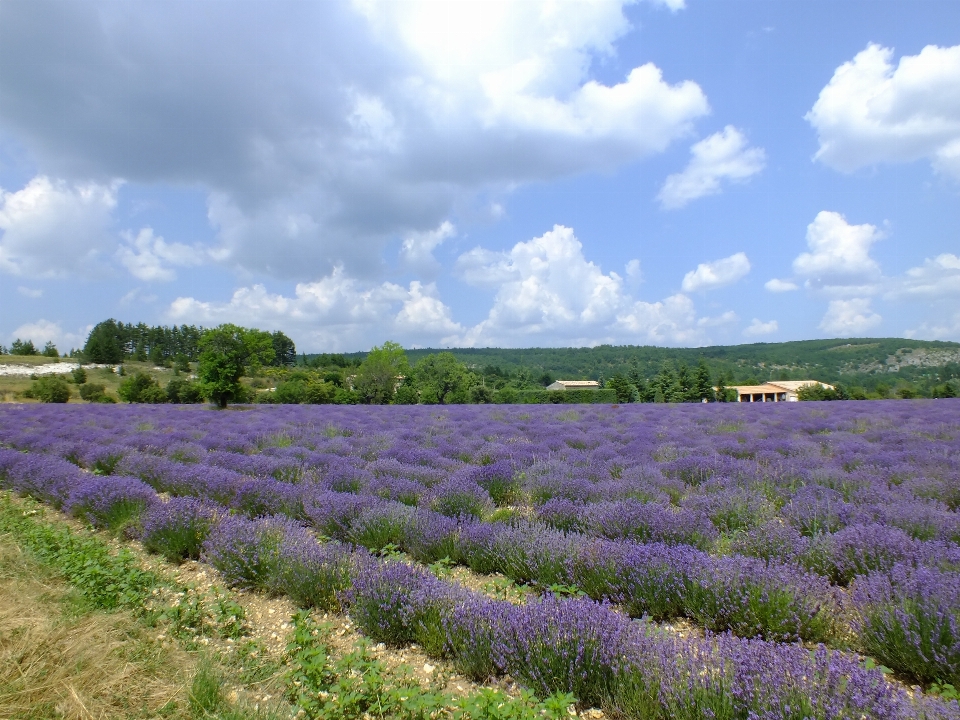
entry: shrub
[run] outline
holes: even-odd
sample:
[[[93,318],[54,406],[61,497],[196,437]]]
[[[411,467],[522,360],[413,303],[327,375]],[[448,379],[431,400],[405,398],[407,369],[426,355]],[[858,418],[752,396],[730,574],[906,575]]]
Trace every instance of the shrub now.
[[[555,692],[570,692],[584,705],[598,705],[611,695],[615,680],[623,663],[622,652],[633,632],[632,621],[603,605],[586,600],[572,599],[560,600],[548,595],[542,600],[513,608],[507,636],[502,650],[505,670],[542,696]]]
[[[220,520],[203,543],[201,557],[219,571],[230,585],[237,587],[263,590],[272,592],[276,591],[277,570],[281,545],[288,531],[294,531],[300,527],[286,518],[267,518],[254,521],[232,516],[228,516]]]
[[[98,403],[112,403],[116,400],[106,394],[106,388],[104,384],[90,383],[86,383],[80,386],[79,391],[80,397],[87,402]]]
[[[173,498],[169,502],[154,504],[143,516],[140,540],[148,551],[163,555],[170,562],[178,563],[188,559],[199,559],[202,546],[216,521],[217,515],[215,507],[193,498]]]
[[[371,562],[358,571],[349,595],[351,616],[364,633],[376,641],[395,647],[415,642],[424,644],[424,640],[433,640],[442,629],[442,616],[454,606],[456,597],[466,592],[441,581],[421,568],[397,562],[381,563]]]
[[[138,479],[124,476],[96,476],[88,475],[72,490],[65,505],[66,510],[80,519],[96,527],[114,531],[124,530],[137,522],[146,509],[158,499],[154,490]]]
[[[44,376],[35,380],[27,392],[27,396],[44,403],[64,403],[68,402],[71,395],[71,390],[68,383],[60,377],[54,376]]]
[[[415,509],[398,503],[388,503],[379,506],[375,506],[365,511],[351,523],[347,536],[350,541],[375,552],[382,550],[389,546],[400,546],[403,542],[408,526],[412,520]]]
[[[166,398],[168,402],[176,404],[194,404],[203,402],[203,398],[202,391],[199,384],[182,378],[173,378],[168,383],[165,390]]]
[[[313,607],[326,611],[337,611],[341,609],[342,597],[351,585],[358,559],[348,546],[334,541],[321,544],[303,529],[288,533],[280,548],[274,583],[275,587],[285,593],[301,607]]]
[[[831,639],[835,631],[833,618],[836,614],[836,604],[833,593],[826,578],[808,573],[796,566],[768,564],[756,559],[736,556],[718,558],[701,566],[696,576],[686,589],[684,603],[686,612],[699,623],[713,631],[731,631],[740,637],[762,637],[768,640],[789,642],[800,640],[817,642]]]
[[[87,375],[86,371],[82,366],[78,366],[78,367],[72,370],[71,373],[72,379],[75,384],[80,385],[86,383],[87,379]]]
[[[852,587],[853,604],[857,612],[855,628],[864,651],[891,668],[924,682],[938,681],[960,686],[960,574],[899,564],[888,573],[877,573],[857,578]]]
[[[145,403],[152,404],[163,403],[167,401],[167,395],[156,380],[146,373],[138,372],[128,377],[120,383],[117,391],[121,400],[131,403]]]
[[[431,509],[440,514],[450,517],[458,517],[467,516],[479,518],[492,509],[492,503],[489,493],[477,484],[473,482],[454,478],[433,488],[429,498],[429,504]]]
[[[595,540],[580,546],[571,561],[572,582],[595,600],[608,600],[622,605],[629,615],[635,617],[649,616],[657,620],[674,618],[683,615],[686,590],[697,567],[709,561],[709,557],[690,547],[673,547],[657,543],[643,545],[639,544]]]
[[[513,501],[520,483],[516,480],[512,464],[506,461],[498,461],[481,467],[474,472],[471,479],[488,492],[494,503],[498,506],[508,504]]]

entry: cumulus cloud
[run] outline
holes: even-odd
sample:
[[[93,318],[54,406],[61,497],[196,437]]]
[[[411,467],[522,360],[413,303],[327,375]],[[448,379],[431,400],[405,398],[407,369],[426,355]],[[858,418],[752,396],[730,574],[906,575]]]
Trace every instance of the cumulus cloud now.
[[[943,298],[960,294],[960,256],[948,253],[940,255],[933,259],[926,259],[923,265],[909,269],[892,290],[891,294],[895,296],[906,296],[930,298]]]
[[[636,343],[655,342],[676,344],[697,341],[703,337],[693,303],[686,295],[678,294],[654,303],[636,300],[625,291],[623,279],[616,272],[604,273],[599,266],[584,256],[583,247],[571,228],[558,225],[541,236],[516,244],[509,251],[497,252],[476,248],[460,256],[455,268],[468,284],[496,289],[493,305],[485,319],[467,331],[456,343],[469,346],[498,345],[527,345],[538,342],[557,344],[594,345],[604,342]]]
[[[184,267],[195,266],[204,262],[205,253],[201,249],[180,243],[168,243],[160,236],[155,236],[152,229],[148,227],[140,230],[136,236],[127,231],[121,234],[126,243],[118,248],[115,255],[122,265],[136,278],[146,281],[171,281],[177,277],[171,266]]]
[[[691,160],[681,173],[669,175],[657,197],[664,209],[677,209],[700,197],[720,193],[723,180],[743,181],[764,169],[766,158],[763,148],[749,148],[747,138],[735,127],[728,125],[722,130],[698,142],[691,147]]]
[[[517,243],[504,253],[477,248],[461,255],[455,268],[467,283],[493,291],[492,303],[485,319],[470,327],[462,325],[443,301],[435,284],[413,281],[406,287],[390,282],[377,283],[350,276],[342,265],[318,281],[297,284],[293,296],[269,292],[262,283],[237,289],[226,303],[187,297],[177,298],[166,311],[168,321],[207,324],[234,322],[295,332],[300,346],[308,350],[358,350],[390,338],[412,346],[521,346],[535,344],[591,346],[603,343],[634,344],[695,344],[705,342],[711,329],[728,327],[739,320],[732,310],[713,317],[698,317],[693,301],[682,293],[654,302],[638,300],[625,290],[623,279],[615,272],[607,273],[583,255],[583,247],[570,228],[558,226],[538,237]]]
[[[906,331],[905,336],[909,338],[914,338],[930,340],[955,340],[960,339],[960,312],[947,313],[940,314],[939,317],[922,322],[919,326]]]
[[[764,286],[768,291],[778,293],[794,291],[798,289],[799,287],[796,283],[788,280],[773,278],[765,283]]]
[[[796,275],[805,278],[811,287],[822,288],[839,292],[868,292],[881,277],[880,265],[870,256],[871,246],[883,236],[876,227],[870,224],[852,225],[838,212],[821,211],[807,228],[806,239],[810,252],[801,253],[793,262],[793,269]]]
[[[831,335],[845,337],[863,334],[879,325],[882,320],[880,315],[872,311],[870,298],[850,298],[852,299],[830,301],[828,308],[818,327],[825,332]]]
[[[114,242],[109,231],[116,202],[117,184],[78,183],[71,184],[40,175],[31,180],[19,191],[11,192],[0,189],[0,271],[27,277],[58,277],[73,271],[88,269]]]
[[[686,292],[717,289],[734,283],[746,276],[752,267],[745,253],[740,252],[728,257],[716,261],[699,264],[696,269],[685,274],[682,283],[682,289]]]
[[[450,311],[440,300],[435,285],[413,281],[408,288],[392,283],[372,284],[347,275],[341,265],[330,274],[316,282],[296,284],[294,297],[271,293],[261,284],[237,289],[228,302],[203,301],[192,297],[180,297],[172,302],[166,313],[170,321],[209,324],[232,322],[248,325],[282,328],[304,339],[299,343],[308,349],[329,350],[357,350],[383,341],[381,334],[406,344],[427,344],[440,342],[444,335],[461,331],[462,327],[450,319]]]
[[[896,163],[927,159],[939,170],[960,180],[960,45],[950,47],[926,46],[918,55],[901,57],[897,66],[893,65],[893,49],[872,44],[837,69],[815,104],[805,117],[818,132],[820,146],[815,158],[828,165],[845,172],[880,163]]]
[[[779,330],[778,321],[774,320],[764,322],[757,318],[753,318],[751,324],[742,332],[746,336],[757,336],[773,334]]]
[[[595,61],[615,53],[617,40],[630,30],[621,0],[575,3],[515,1],[450,3],[357,1],[250,5],[159,3],[162,13],[114,2],[0,4],[5,41],[0,47],[0,119],[50,176],[66,178],[124,178],[131,182],[188,185],[207,192],[209,218],[220,239],[218,260],[242,269],[304,280],[325,275],[341,264],[353,275],[371,277],[381,271],[381,254],[389,242],[432,231],[484,192],[495,197],[523,183],[618,166],[661,151],[691,131],[692,123],[710,110],[705,95],[697,83],[666,77],[652,63],[628,70],[620,80],[603,84],[590,75]],[[682,7],[680,0],[662,0],[671,10]]]
[[[444,221],[440,226],[433,230],[425,232],[412,232],[407,234],[403,241],[401,249],[401,259],[405,265],[424,274],[434,273],[440,268],[439,264],[433,255],[433,251],[448,238],[452,237],[457,233],[454,225],[448,221]]]
[[[87,334],[92,327],[76,333],[65,332],[59,323],[49,321],[45,319],[41,319],[34,322],[26,323],[19,326],[9,336],[10,340],[18,339],[32,341],[35,347],[41,348],[48,342],[53,342],[61,353],[70,349],[80,347],[84,344]]]

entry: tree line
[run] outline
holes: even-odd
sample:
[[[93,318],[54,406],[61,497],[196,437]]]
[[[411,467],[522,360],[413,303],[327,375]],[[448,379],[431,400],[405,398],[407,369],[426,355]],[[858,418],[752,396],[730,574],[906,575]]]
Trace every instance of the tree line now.
[[[177,362],[197,362],[202,351],[202,339],[207,331],[201,327],[191,325],[171,326],[149,326],[144,323],[128,324],[111,319],[98,323],[91,331],[81,352],[83,360],[91,363],[116,364],[129,360],[149,362],[162,366]],[[269,332],[273,353],[269,365],[282,366],[297,364],[297,357],[295,343],[281,331]]]

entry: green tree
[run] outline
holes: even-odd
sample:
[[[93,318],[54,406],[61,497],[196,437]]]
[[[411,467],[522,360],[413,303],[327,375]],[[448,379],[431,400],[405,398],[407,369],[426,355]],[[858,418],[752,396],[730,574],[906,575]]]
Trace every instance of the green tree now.
[[[413,380],[419,391],[420,402],[426,404],[461,404],[470,402],[471,389],[479,383],[477,376],[472,372],[449,351],[425,356],[414,367],[412,371]]]
[[[114,364],[121,363],[124,358],[124,352],[120,328],[115,320],[111,319],[97,324],[91,331],[83,349],[83,356],[88,362],[102,364]]]
[[[115,403],[116,401],[113,397],[106,394],[106,389],[104,384],[89,383],[85,383],[79,386],[79,393],[82,399],[88,402],[94,403]]]
[[[23,341],[17,337],[12,344],[10,350],[10,355],[29,356],[34,356],[40,354],[31,340]]]
[[[81,366],[79,366],[71,371],[71,374],[74,384],[81,385],[87,382],[87,375],[86,370]]]
[[[243,397],[245,393],[240,380],[245,374],[271,362],[274,358],[273,339],[269,333],[255,329],[250,329],[231,324],[225,324],[203,332],[199,341],[200,352],[197,375],[204,397],[216,403],[221,409]]]
[[[145,403],[150,404],[165,403],[168,399],[167,395],[156,380],[147,373],[138,372],[133,375],[127,377],[120,383],[117,392],[121,400],[130,403]]]
[[[709,370],[702,356],[698,362],[694,375],[693,382],[693,390],[694,400],[699,400],[701,401],[705,399],[709,402],[714,402],[717,398],[713,386]]]
[[[615,373],[606,384],[607,388],[614,389],[618,403],[629,403],[639,401],[639,394],[636,387],[627,377],[620,373]]]
[[[276,331],[271,334],[274,353],[274,359],[270,364],[276,366],[291,366],[297,364],[297,357],[295,343],[281,331]]]
[[[29,389],[25,394],[27,397],[31,397],[45,403],[67,403],[71,395],[70,385],[62,378],[55,376],[43,376],[34,381]]]
[[[201,388],[198,383],[182,378],[173,378],[168,383],[165,389],[165,392],[168,402],[176,404],[193,404],[202,402],[203,398]]]
[[[403,377],[408,375],[410,371],[405,352],[401,345],[387,340],[381,347],[374,346],[359,367],[352,387],[362,402],[370,404],[388,404],[393,402],[397,387]]]
[[[57,358],[61,357],[58,350],[52,341],[48,341],[45,345],[43,349],[40,354],[46,357]]]

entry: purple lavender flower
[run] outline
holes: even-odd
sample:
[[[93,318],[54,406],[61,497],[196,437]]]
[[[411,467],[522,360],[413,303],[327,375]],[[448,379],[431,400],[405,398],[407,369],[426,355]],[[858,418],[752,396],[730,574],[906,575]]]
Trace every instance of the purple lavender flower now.
[[[179,563],[187,559],[199,559],[202,545],[216,521],[218,514],[223,513],[218,507],[193,498],[173,498],[165,503],[154,503],[143,516],[140,540],[148,551],[160,554],[171,562]]]
[[[900,564],[893,567],[889,573],[877,573],[857,578],[852,587],[853,604],[857,611],[855,628],[865,651],[890,667],[924,682],[938,680],[960,686],[960,574]]]
[[[66,511],[95,527],[116,531],[123,530],[137,522],[141,514],[157,500],[156,492],[143,482],[135,478],[120,476],[101,476],[87,475],[73,487],[64,506]]]

